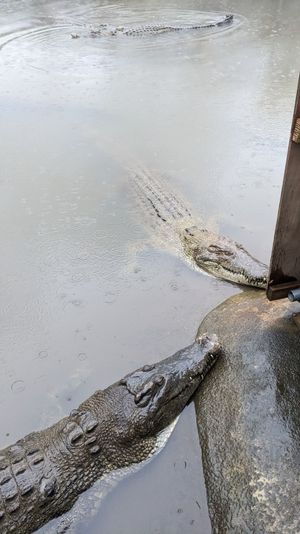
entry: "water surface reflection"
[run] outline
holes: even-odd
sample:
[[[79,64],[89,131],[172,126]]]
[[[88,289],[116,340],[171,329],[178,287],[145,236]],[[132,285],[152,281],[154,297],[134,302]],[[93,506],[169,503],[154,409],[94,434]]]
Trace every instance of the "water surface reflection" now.
[[[164,356],[191,342],[201,318],[222,300],[239,289],[190,269],[171,248],[159,249],[146,230],[128,185],[128,177],[124,167],[124,153],[162,174],[187,200],[195,213],[245,245],[256,256],[268,263],[284,164],[298,68],[299,44],[296,0],[232,1],[167,1],[162,8],[159,0],[117,2],[8,0],[1,3],[0,54],[1,77],[0,224],[2,247],[0,287],[1,298],[0,383],[1,447],[30,431],[52,423],[98,388],[104,387],[135,367]],[[147,532],[209,532],[207,511],[192,407],[186,411],[163,455],[136,475],[120,484],[107,498],[93,520],[79,525],[78,532],[119,532],[141,533],[141,525],[147,525]],[[153,39],[71,39],[70,32],[82,32],[103,20],[117,25],[170,19],[174,22],[199,20],[205,11],[239,14],[239,26],[214,35],[172,34]],[[183,470],[187,460],[190,471]],[[164,486],[162,480],[173,482]]]

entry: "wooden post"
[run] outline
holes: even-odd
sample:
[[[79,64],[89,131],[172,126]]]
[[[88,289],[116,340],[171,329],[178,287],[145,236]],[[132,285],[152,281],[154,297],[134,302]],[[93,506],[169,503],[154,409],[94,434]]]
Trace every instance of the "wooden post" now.
[[[300,287],[300,76],[299,76],[297,93],[293,118],[283,183],[272,252],[267,293],[268,300],[273,300],[287,297],[289,289]]]

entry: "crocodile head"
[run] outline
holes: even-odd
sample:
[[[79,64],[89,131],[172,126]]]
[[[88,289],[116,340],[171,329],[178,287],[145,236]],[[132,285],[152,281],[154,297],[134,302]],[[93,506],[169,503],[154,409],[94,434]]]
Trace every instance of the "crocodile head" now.
[[[123,467],[125,454],[128,463],[139,462],[150,456],[155,448],[155,441],[158,434],[175,420],[191,398],[195,391],[215,362],[220,353],[220,346],[215,335],[203,335],[195,343],[158,363],[144,366],[130,374],[104,391],[105,396],[101,404],[105,411],[106,429],[104,434],[110,436],[110,447],[109,454],[110,458],[115,457],[118,467],[122,466],[117,459],[122,456]]]
[[[253,257],[245,250],[243,246],[228,238],[214,233],[207,230],[193,226],[184,229],[181,235],[186,253],[190,255],[198,266],[205,271],[217,277],[239,284],[251,286],[258,288],[266,288],[268,275],[268,267],[264,264]]]

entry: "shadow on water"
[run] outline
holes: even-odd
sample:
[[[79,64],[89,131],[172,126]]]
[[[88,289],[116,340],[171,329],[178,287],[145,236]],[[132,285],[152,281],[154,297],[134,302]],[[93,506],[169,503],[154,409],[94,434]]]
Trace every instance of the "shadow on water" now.
[[[110,140],[167,180],[201,218],[245,245],[256,257],[268,263],[285,157],[298,68],[299,46],[296,1],[187,1],[183,6],[175,0],[162,4],[157,0],[108,4],[91,0],[70,2],[58,1],[8,0],[1,2],[0,52],[1,80],[0,161],[0,228],[2,247],[0,286],[1,307],[0,372],[0,440],[3,447],[30,431],[53,423],[98,388],[103,388],[136,367],[169,354],[190,343],[201,318],[224,299],[239,289],[192,270],[171,247],[160,248],[144,226],[143,217],[134,202],[120,153],[107,150]],[[164,452],[142,471],[125,480],[105,499],[92,522],[80,523],[76,533],[112,532],[141,533],[141,525],[147,525],[147,534],[174,532],[210,532],[193,409],[187,408]],[[232,11],[238,14],[238,25],[215,34],[175,33],[139,39],[119,36],[90,39],[85,36],[90,27],[102,22],[117,25],[161,22],[190,23]],[[71,39],[71,32],[82,34],[79,39]]]

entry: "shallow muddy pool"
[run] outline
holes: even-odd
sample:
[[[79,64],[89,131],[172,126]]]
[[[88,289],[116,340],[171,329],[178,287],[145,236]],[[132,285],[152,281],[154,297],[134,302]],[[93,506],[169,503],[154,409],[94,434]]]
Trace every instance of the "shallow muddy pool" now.
[[[244,244],[248,250],[265,263],[269,261],[299,67],[299,13],[297,0],[213,1],[160,2],[153,0],[106,3],[99,1],[6,0],[1,2],[0,48],[1,83],[0,88],[0,232],[1,246],[0,289],[0,447],[5,446],[32,430],[52,424],[97,389],[105,387],[129,371],[167,355],[192,342],[198,326],[206,313],[239,288],[201,273],[186,263],[166,233],[160,240],[160,226],[148,225],[130,187],[130,175],[137,161],[160,176],[186,200],[196,217]],[[198,439],[193,406],[186,408],[163,453],[141,471],[124,480],[98,505],[92,495],[93,510],[85,519],[75,520],[76,533],[137,534],[210,532]],[[187,31],[142,37],[118,36],[89,37],[89,28],[105,22],[113,26],[152,23],[194,24],[232,12],[236,14],[234,25],[217,30]],[[85,496],[80,506],[85,509]]]

